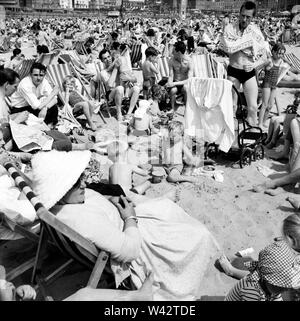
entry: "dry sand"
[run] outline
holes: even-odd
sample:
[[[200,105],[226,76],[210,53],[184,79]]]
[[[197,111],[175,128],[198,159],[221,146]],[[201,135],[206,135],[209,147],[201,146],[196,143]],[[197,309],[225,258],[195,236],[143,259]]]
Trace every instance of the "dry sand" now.
[[[252,185],[264,182],[266,178],[257,170],[257,165],[261,164],[278,171],[285,171],[285,166],[281,163],[273,161],[266,156],[265,160],[257,161],[242,169],[232,169],[229,161],[225,162],[221,158],[217,162],[216,168],[224,171],[224,183],[219,183],[209,177],[203,177],[198,185],[183,183],[177,186],[168,183],[164,181],[158,184],[152,184],[146,195],[150,197],[158,196],[167,191],[177,188],[181,191],[179,203],[186,211],[190,215],[203,222],[219,243],[220,249],[219,254],[225,253],[228,257],[232,257],[239,250],[253,247],[255,251],[255,257],[261,249],[272,241],[274,237],[280,236],[281,223],[284,218],[294,211],[285,199],[291,193],[289,192],[273,197],[262,193],[255,193],[251,191]],[[205,295],[218,296],[226,294],[236,281],[219,272],[214,266],[214,262],[217,257],[213,257],[201,286],[199,295]],[[60,293],[56,299],[61,296],[64,291],[61,286],[63,283],[66,287],[75,281],[78,286],[83,285],[86,280],[86,275],[79,279],[81,274],[66,274],[57,282],[56,291],[54,286],[52,293]],[[279,88],[278,95],[281,111],[293,101],[293,89]],[[33,51],[26,49],[26,56],[31,56],[27,54]]]

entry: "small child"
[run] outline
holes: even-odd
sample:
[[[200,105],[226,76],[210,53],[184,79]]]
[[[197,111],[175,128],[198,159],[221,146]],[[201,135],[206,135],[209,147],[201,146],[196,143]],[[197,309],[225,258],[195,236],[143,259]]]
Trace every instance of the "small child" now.
[[[289,246],[285,240],[281,240],[273,243],[261,251],[260,250],[258,261],[251,262],[249,267],[250,273],[248,274],[244,271],[238,271],[234,268],[234,272],[237,271],[237,276],[240,280],[229,292],[225,298],[225,301],[283,301],[282,293],[290,289],[298,289],[300,286],[300,278],[299,253],[295,251]],[[231,269],[230,263],[225,264]]]
[[[194,183],[198,180],[194,177],[183,175],[182,176],[182,172],[184,167],[183,162],[183,158],[185,158],[185,162],[189,165],[199,167],[201,162],[200,158],[198,159],[192,155],[189,149],[186,145],[184,141],[184,126],[181,122],[177,121],[173,121],[169,124],[168,131],[168,136],[165,136],[163,140],[163,145],[162,147],[164,168],[167,173],[167,181],[172,183],[183,182],[189,182]]]
[[[159,130],[155,128],[152,122],[152,117],[150,112],[150,108],[151,102],[146,100],[140,100],[139,102],[139,106],[136,110],[132,119],[129,125],[129,132],[130,134],[138,137],[141,136],[147,136],[152,134],[153,133],[159,133]]]
[[[145,52],[146,58],[146,59],[142,66],[143,73],[143,77],[144,81],[143,82],[143,93],[144,99],[148,99],[150,95],[150,90],[152,86],[156,83],[156,77],[159,73],[157,67],[155,66],[156,62],[156,59],[158,54],[156,49],[152,47],[148,47]]]
[[[261,128],[266,127],[266,122],[269,113],[272,109],[275,101],[277,84],[280,73],[280,67],[284,62],[282,58],[286,51],[284,45],[278,43],[273,46],[272,51],[272,56],[270,62],[265,69],[265,75],[263,83],[262,96],[262,106],[260,110],[259,115],[258,126]]]
[[[125,142],[115,141],[110,143],[107,147],[108,158],[115,163],[109,168],[109,184],[117,184],[121,186],[127,196],[131,196],[132,192],[142,194],[150,187],[151,183],[148,181],[140,185],[133,188],[132,183],[132,177],[134,173],[143,176],[148,176],[148,171],[142,169],[135,165],[128,163],[128,151],[129,145]]]
[[[89,127],[92,131],[96,131],[97,130],[97,126],[93,123],[92,119],[93,111],[94,113],[94,108],[92,104],[85,98],[81,95],[80,95],[76,89],[76,81],[74,77],[72,76],[67,76],[63,81],[63,86],[65,98],[65,101],[69,103],[73,110],[73,113],[82,112],[85,116],[87,120]]]

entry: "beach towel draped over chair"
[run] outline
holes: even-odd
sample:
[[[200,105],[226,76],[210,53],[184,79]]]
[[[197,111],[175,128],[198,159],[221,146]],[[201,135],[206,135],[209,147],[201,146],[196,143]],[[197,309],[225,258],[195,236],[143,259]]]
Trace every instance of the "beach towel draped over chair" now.
[[[208,78],[204,79],[196,77],[188,79],[187,88],[187,99],[184,122],[186,134],[195,137],[201,137],[206,142],[219,144],[220,151],[228,152],[234,140],[235,135],[234,130],[233,99],[232,101],[232,83],[225,79],[218,79]]]

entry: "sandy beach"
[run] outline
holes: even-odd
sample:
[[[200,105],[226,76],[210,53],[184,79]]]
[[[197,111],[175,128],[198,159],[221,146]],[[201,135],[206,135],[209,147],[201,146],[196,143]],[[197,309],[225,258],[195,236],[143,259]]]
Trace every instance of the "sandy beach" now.
[[[219,252],[217,256],[212,257],[205,276],[199,288],[199,298],[204,295],[213,296],[223,296],[237,281],[216,270],[214,265],[216,258],[224,253],[231,259],[237,251],[252,247],[254,251],[255,258],[262,248],[271,243],[273,239],[281,234],[281,224],[283,219],[294,211],[289,203],[285,200],[287,196],[294,195],[294,188],[288,187],[285,193],[275,196],[270,196],[263,193],[255,193],[251,190],[253,185],[263,183],[267,178],[259,171],[258,166],[264,166],[275,171],[268,178],[273,178],[287,171],[285,164],[272,160],[267,156],[274,152],[266,150],[265,158],[241,169],[235,169],[231,167],[232,162],[220,157],[216,159],[216,169],[223,171],[224,180],[221,184],[211,177],[202,176],[199,184],[183,183],[179,185],[168,184],[165,180],[158,184],[153,184],[145,196],[156,197],[167,191],[174,189],[180,189],[180,198],[178,204],[190,215],[202,222],[215,237],[219,245]],[[49,288],[55,299],[61,299],[73,289],[83,287],[87,274],[84,268],[76,267],[56,280]],[[293,101],[294,88],[278,88],[278,96],[281,112]],[[24,48],[23,52],[27,58],[32,56],[34,48]],[[103,166],[104,178],[106,178],[108,166]],[[183,114],[184,110],[180,108],[178,113]],[[3,250],[7,251],[12,248],[8,246]],[[17,281],[22,282],[24,278]],[[298,51],[300,57],[300,47]]]

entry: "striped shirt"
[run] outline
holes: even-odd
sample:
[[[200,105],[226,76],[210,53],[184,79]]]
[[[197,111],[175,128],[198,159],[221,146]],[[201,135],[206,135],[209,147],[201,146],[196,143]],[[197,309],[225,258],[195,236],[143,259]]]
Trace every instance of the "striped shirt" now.
[[[230,291],[225,297],[225,301],[283,301],[281,294],[268,296],[267,295],[263,290],[258,281],[250,280],[249,281],[247,276],[246,276],[237,283]]]

